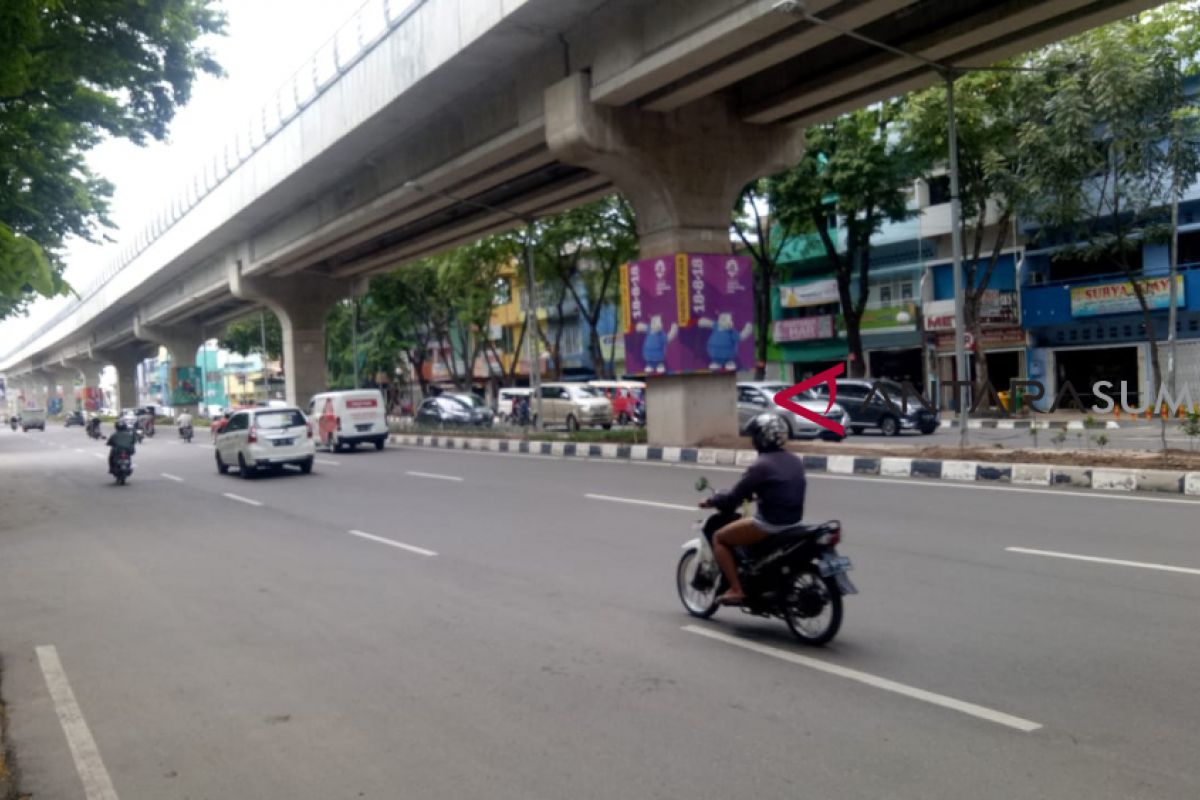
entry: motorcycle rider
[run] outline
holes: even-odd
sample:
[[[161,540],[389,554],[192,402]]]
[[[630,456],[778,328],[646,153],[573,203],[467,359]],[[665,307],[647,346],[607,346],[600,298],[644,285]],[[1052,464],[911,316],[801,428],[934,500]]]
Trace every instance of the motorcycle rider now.
[[[129,430],[127,424],[119,418],[115,425],[115,431],[106,442],[110,450],[108,462],[110,473],[114,470],[117,454],[121,452],[127,452],[131,458],[135,452],[136,446],[134,433]]]
[[[88,435],[98,439],[100,429],[101,421],[98,415],[93,414],[89,416],[86,427]]]
[[[745,594],[738,575],[732,548],[749,546],[762,541],[771,535],[798,525],[802,521],[806,489],[806,481],[802,458],[785,450],[788,437],[787,425],[778,417],[764,412],[753,419],[747,429],[759,456],[730,491],[716,494],[699,504],[703,508],[712,508],[733,514],[741,504],[752,499],[757,500],[757,510],[753,517],[743,517],[721,527],[712,538],[713,553],[730,587],[718,600],[722,605],[741,605],[745,603]]]
[[[185,436],[191,434],[193,425],[193,418],[191,414],[184,410],[177,419],[177,424],[180,435]]]

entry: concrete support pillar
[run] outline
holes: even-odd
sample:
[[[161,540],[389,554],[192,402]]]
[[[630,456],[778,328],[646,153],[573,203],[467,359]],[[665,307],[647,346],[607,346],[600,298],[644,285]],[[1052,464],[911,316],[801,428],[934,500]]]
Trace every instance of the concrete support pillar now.
[[[80,396],[80,408],[89,411],[95,410],[85,408],[84,395],[87,390],[99,390],[101,374],[105,366],[104,363],[88,358],[78,358],[64,361],[64,365],[76,370],[82,381],[82,390]]]
[[[753,179],[787,170],[798,162],[803,151],[802,131],[790,127],[752,125],[742,121],[730,96],[715,95],[668,113],[598,106],[590,101],[590,77],[580,72],[547,89],[545,97],[546,138],[549,148],[558,160],[587,168],[610,178],[631,204],[636,214],[642,259],[684,253],[730,253],[730,213],[743,187]],[[650,441],[665,445],[697,445],[711,438],[736,434],[736,377],[731,374],[651,377],[647,382],[647,412]]]
[[[118,415],[123,408],[135,408],[138,403],[137,378],[137,366],[145,356],[145,347],[136,345],[103,352],[93,352],[93,358],[104,361],[113,365],[117,374],[117,396],[113,408]]]
[[[171,355],[171,367],[168,378],[167,402],[178,412],[186,411],[195,414],[199,404],[185,404],[176,406],[171,400],[177,387],[177,367],[197,367],[197,353],[205,340],[199,324],[182,324],[166,326],[143,325],[136,317],[134,323],[135,336],[141,340],[163,346]]]
[[[62,409],[64,413],[76,410],[79,404],[75,385],[79,375],[78,370],[68,366],[64,365],[50,368],[49,370],[57,386],[57,390],[62,396]]]
[[[349,297],[353,286],[350,282],[333,280],[320,276],[302,274],[276,278],[242,276],[239,262],[230,266],[229,279],[232,293],[237,297],[265,305],[276,314],[281,324],[283,344],[282,362],[287,402],[304,408],[312,396],[327,389],[325,326],[327,314],[338,301]]]

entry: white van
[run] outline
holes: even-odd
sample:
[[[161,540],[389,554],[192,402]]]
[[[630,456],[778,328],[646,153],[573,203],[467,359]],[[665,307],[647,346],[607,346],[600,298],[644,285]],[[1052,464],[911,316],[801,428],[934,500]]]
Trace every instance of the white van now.
[[[310,421],[315,422],[319,433],[319,442],[331,450],[340,450],[344,447],[354,448],[360,443],[372,442],[378,451],[384,448],[388,436],[385,403],[382,393],[377,389],[364,390],[334,391],[317,394],[310,401],[307,412]]]

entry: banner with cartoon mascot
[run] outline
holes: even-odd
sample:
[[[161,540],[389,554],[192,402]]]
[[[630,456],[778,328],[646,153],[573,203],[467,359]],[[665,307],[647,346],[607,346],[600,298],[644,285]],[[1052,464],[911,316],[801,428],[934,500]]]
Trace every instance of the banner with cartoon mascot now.
[[[754,368],[753,281],[749,257],[708,254],[679,254],[634,262],[621,267],[622,325],[625,337],[626,373],[637,375],[689,374],[739,371]]]

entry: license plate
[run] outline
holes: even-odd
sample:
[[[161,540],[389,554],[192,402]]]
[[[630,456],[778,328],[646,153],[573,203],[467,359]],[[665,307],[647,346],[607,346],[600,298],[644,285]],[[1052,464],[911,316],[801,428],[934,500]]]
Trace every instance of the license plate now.
[[[295,440],[290,438],[288,439],[277,439],[273,440],[274,446],[285,446],[292,445]]]
[[[829,577],[841,573],[852,570],[853,566],[849,558],[842,556],[827,556],[818,561],[818,567],[820,574],[824,577]]]
[[[372,424],[361,424],[356,426],[356,430],[360,432],[370,431],[372,428]]]

